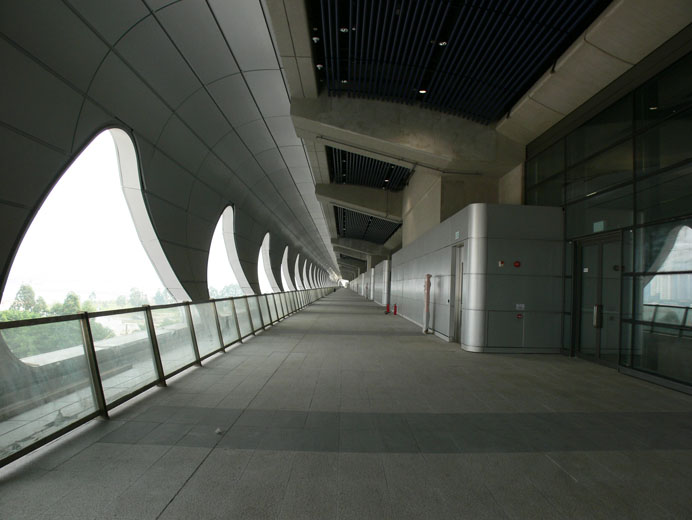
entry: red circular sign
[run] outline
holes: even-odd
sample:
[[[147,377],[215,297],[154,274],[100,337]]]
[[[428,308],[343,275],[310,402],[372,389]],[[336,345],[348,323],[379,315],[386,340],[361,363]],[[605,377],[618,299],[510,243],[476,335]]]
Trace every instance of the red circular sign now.
[[[521,263],[519,261],[515,261],[513,264],[516,268],[520,267]]]

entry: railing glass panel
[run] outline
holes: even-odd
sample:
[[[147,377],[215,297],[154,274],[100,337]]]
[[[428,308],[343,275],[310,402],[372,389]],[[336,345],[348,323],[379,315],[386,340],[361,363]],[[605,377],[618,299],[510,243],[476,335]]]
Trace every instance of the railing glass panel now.
[[[109,404],[153,382],[158,379],[151,340],[147,328],[145,311],[94,317],[89,320],[94,340],[95,352],[106,402]]]
[[[236,326],[234,306],[232,300],[222,300],[216,302],[217,309],[224,345],[227,346],[239,340],[238,330]]]
[[[79,420],[97,411],[83,337],[81,320],[77,318],[72,320],[3,329],[0,334],[0,459],[4,459]]]
[[[191,304],[190,309],[196,338],[200,356],[205,356],[220,349],[222,346],[217,327],[213,304],[211,303]]]
[[[245,337],[249,335],[253,332],[249,314],[248,309],[245,298],[239,298],[234,300],[235,308],[237,314],[238,322],[240,330],[241,337]]]
[[[188,326],[186,314],[184,307],[180,306],[151,310],[164,373],[168,375],[185,366],[195,361],[195,354],[193,349],[191,332]]]

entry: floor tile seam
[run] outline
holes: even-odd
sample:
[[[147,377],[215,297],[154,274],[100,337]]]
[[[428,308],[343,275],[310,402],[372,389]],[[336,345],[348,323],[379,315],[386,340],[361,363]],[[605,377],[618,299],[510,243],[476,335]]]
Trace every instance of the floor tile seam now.
[[[123,495],[129,490],[135,486],[144,476],[149,470],[172,450],[175,445],[168,445],[166,450],[162,452],[162,454],[154,460],[142,470],[141,474],[136,478],[119,493],[111,499],[105,507],[107,510],[112,510],[111,506]]]
[[[215,448],[211,447],[213,448],[209,448],[207,453],[188,476],[182,484],[162,509],[158,513],[155,518],[157,520],[163,515],[168,508],[178,496],[183,489],[206,461],[214,450]]]

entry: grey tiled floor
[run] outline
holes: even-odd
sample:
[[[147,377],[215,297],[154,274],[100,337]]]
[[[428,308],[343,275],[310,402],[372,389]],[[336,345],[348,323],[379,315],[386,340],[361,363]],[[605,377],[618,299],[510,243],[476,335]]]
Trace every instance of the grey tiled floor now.
[[[339,291],[233,350],[215,358],[113,412],[110,421],[97,420],[61,440],[0,471],[0,519],[25,519],[354,518],[473,518],[647,518],[692,518],[692,397],[618,374],[615,370],[561,356],[468,354],[434,337],[420,335],[418,328],[401,318],[384,315],[381,308],[347,291]]]

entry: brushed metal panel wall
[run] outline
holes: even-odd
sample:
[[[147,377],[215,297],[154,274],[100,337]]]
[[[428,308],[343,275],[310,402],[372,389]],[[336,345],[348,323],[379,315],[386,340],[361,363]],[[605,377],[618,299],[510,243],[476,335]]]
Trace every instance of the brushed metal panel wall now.
[[[560,208],[517,206],[486,204],[472,204],[443,222],[409,245],[393,255],[391,277],[391,304],[397,303],[400,314],[419,325],[423,324],[425,274],[431,274],[430,325],[435,332],[446,337],[459,337],[463,348],[473,351],[497,350],[510,351],[551,351],[559,349],[561,338],[562,284],[562,213]],[[456,277],[455,248],[463,266],[461,309],[461,331],[454,335],[453,303]]]

